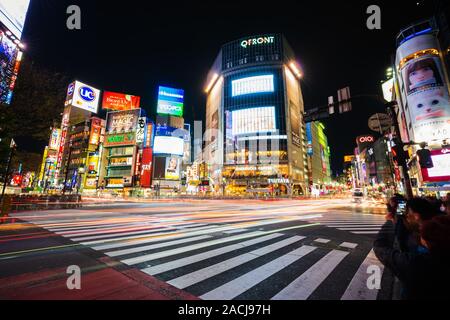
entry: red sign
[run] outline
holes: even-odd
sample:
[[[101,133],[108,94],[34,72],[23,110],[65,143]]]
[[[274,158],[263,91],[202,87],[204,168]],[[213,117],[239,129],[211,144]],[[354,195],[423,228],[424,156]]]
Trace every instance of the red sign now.
[[[100,142],[101,128],[101,119],[97,118],[92,118],[91,129],[89,143],[90,144],[98,146]]]
[[[374,141],[374,137],[372,136],[361,136],[357,138],[357,142],[358,144],[367,143],[373,143]]]
[[[142,159],[141,164],[141,174],[140,181],[141,187],[142,187],[146,188],[151,187],[151,183],[152,163],[152,148],[144,148],[143,151]]]
[[[103,94],[102,107],[104,109],[115,110],[120,111],[127,110],[138,109],[140,105],[140,97],[138,96],[129,95],[125,94],[105,91]]]

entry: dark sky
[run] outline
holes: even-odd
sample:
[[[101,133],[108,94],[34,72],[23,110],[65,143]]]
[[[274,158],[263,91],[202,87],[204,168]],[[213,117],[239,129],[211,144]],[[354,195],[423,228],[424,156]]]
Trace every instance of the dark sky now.
[[[205,99],[203,92],[205,77],[222,44],[248,35],[280,32],[286,36],[304,70],[305,75],[302,81],[302,87],[306,109],[326,104],[328,95],[335,95],[339,87],[350,86],[352,94],[381,94],[380,83],[395,51],[395,38],[400,29],[416,20],[430,17],[438,0],[362,1],[254,1],[213,1],[205,2],[185,1],[181,2],[167,1],[100,1],[32,0],[22,40],[27,46],[26,53],[36,63],[102,89],[138,95],[142,97],[141,103],[151,116],[156,110],[157,85],[167,85],[185,89],[185,121],[203,120],[205,110]],[[361,99],[354,102],[352,112],[325,120],[332,156],[332,170],[341,170],[343,155],[352,153],[357,135],[371,133],[367,127],[367,117],[382,109],[382,105],[369,99]],[[381,7],[382,29],[370,31],[366,26],[366,7],[374,3]],[[78,4],[81,9],[81,30],[67,30],[66,25],[66,7],[71,4]]]

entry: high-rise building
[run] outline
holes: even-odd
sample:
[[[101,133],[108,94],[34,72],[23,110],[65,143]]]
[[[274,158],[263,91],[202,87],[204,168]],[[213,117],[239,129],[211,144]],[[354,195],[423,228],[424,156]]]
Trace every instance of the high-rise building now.
[[[295,59],[294,53],[284,37],[280,34],[267,34],[242,38],[223,45],[208,75],[205,87],[206,99],[206,130],[204,138],[203,160],[207,168],[213,192],[226,194],[265,193],[275,189],[278,194],[290,195],[307,193],[308,180],[305,127],[303,116],[304,107],[300,81],[302,74],[301,68]]]

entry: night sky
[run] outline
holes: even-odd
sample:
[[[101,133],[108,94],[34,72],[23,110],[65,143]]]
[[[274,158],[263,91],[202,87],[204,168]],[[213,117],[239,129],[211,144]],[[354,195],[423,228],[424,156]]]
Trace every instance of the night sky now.
[[[302,65],[305,75],[302,81],[302,87],[306,109],[326,104],[328,95],[336,95],[337,89],[349,85],[353,95],[364,94],[381,94],[380,84],[395,52],[395,38],[400,29],[418,20],[430,17],[437,1],[336,1],[333,5],[328,1],[297,1],[293,2],[277,1],[211,1],[203,3],[191,1],[178,2],[170,1],[121,1],[117,3],[106,1],[32,0],[24,30],[23,41],[27,46],[26,53],[35,63],[101,89],[138,95],[142,97],[141,104],[151,117],[155,113],[158,84],[185,89],[185,118],[187,122],[204,119],[205,107],[204,84],[206,75],[222,44],[249,35],[279,32],[284,34],[294,50],[298,62]],[[352,153],[357,135],[370,133],[366,122],[370,115],[383,109],[381,104],[369,99],[359,99],[354,102],[352,112],[324,120],[332,154],[332,172],[341,171],[343,155]],[[366,8],[372,4],[380,5],[382,13],[382,30],[368,30],[366,26]],[[82,13],[81,30],[67,30],[66,25],[66,7],[71,4],[79,4]]]

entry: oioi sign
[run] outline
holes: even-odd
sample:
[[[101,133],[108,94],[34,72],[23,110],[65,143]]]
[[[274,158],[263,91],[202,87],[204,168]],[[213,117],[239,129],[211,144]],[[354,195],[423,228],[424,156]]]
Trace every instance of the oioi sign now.
[[[265,37],[252,38],[244,40],[242,40],[240,44],[242,46],[240,47],[246,48],[250,46],[265,44],[270,44],[274,43],[274,36],[263,36]]]

